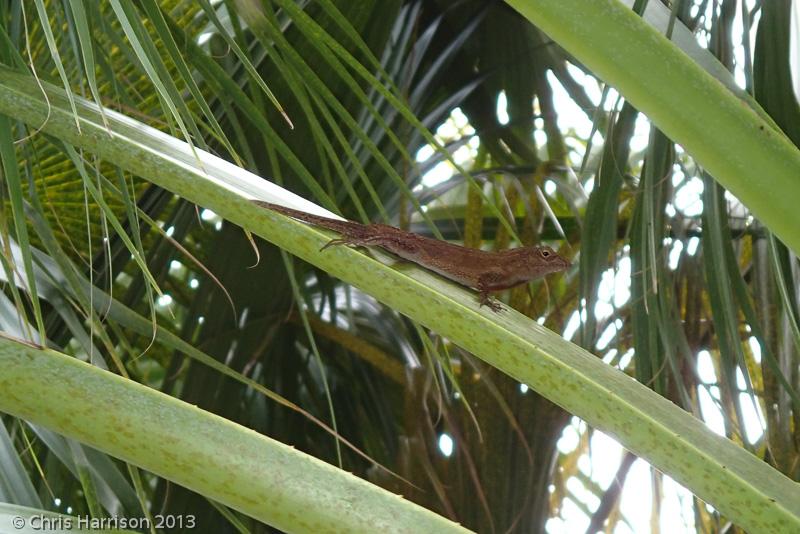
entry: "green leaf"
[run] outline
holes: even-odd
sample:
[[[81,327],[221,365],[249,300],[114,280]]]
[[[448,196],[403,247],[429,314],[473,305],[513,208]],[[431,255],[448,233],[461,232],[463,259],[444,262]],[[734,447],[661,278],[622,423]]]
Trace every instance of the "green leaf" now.
[[[57,352],[6,338],[0,338],[0,368],[5,369],[0,379],[0,410],[53,429],[148,470],[285,531],[294,532],[332,531],[365,532],[396,529],[398,524],[414,532],[466,532],[462,527],[398,496],[288,446],[187,403]],[[30,391],[39,391],[48,390],[48,395],[29,395]],[[188,464],[187,457],[198,463]]]
[[[371,294],[379,300],[446,337],[620,441],[623,445],[684,485],[746,529],[757,530],[800,530],[800,490],[794,482],[723,437],[714,434],[701,422],[621,372],[611,368],[591,354],[508,308],[498,314],[478,307],[476,295],[429,272],[405,265],[394,269],[384,254],[374,253],[376,259],[351,248],[320,249],[329,236],[320,231],[258,207],[246,199],[257,197],[308,210],[318,209],[247,172],[209,154],[198,152],[204,162],[201,169],[188,145],[117,114],[108,114],[113,137],[108,137],[96,108],[79,101],[82,134],[75,129],[64,92],[45,84],[52,110],[45,131],[110,161],[213,211]],[[0,67],[0,111],[32,124],[40,124],[48,109],[31,78]],[[18,415],[58,418],[40,407],[20,404],[49,401],[23,398],[10,389],[15,382],[0,377],[0,409],[16,406]],[[16,346],[2,357],[13,358],[13,364],[0,360],[0,366],[33,380],[41,376],[47,366],[34,355],[40,351],[26,348],[23,358],[7,354],[20,349]],[[131,397],[151,419],[153,411],[177,417],[174,399],[149,397],[146,407]],[[135,428],[134,434],[147,437],[148,447],[158,447],[177,436],[163,434],[162,426]],[[179,420],[213,441],[221,427],[184,419]],[[59,363],[59,381],[69,383],[67,379],[78,368]],[[95,446],[121,446],[112,438],[92,435]],[[98,390],[92,394],[105,393],[105,388],[87,377],[80,387]],[[244,488],[255,488],[258,482],[246,477]],[[220,488],[216,484],[206,494],[215,499]],[[255,453],[256,443],[247,441],[247,451]],[[64,413],[85,413],[81,408],[73,407]],[[186,467],[173,475],[184,480]],[[131,385],[131,391],[146,389]]]
[[[505,0],[604,80],[619,90],[621,94],[672,139],[683,146],[716,180],[744,202],[748,208],[796,253],[800,253],[800,225],[797,220],[796,199],[800,197],[800,150],[793,146],[786,136],[745,100],[737,96],[656,30],[617,0],[589,2],[582,0]]]

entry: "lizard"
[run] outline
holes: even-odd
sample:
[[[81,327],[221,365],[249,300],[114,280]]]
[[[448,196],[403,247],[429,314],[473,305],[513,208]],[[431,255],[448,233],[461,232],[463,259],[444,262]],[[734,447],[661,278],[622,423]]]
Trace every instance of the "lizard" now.
[[[341,237],[333,239],[323,246],[321,251],[335,245],[364,246],[376,246],[423,267],[459,284],[478,291],[480,306],[485,305],[495,312],[500,311],[501,306],[491,299],[490,293],[511,288],[542,277],[548,274],[564,271],[572,264],[548,246],[528,246],[498,251],[488,251],[470,248],[406,231],[385,224],[364,224],[348,220],[340,220],[316,215],[260,200],[253,199],[252,202],[259,206],[300,221],[339,233]]]

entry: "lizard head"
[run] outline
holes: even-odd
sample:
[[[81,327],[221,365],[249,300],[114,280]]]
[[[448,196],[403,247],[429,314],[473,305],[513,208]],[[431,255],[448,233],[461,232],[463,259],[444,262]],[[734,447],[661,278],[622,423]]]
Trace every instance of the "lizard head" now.
[[[532,278],[543,276],[547,274],[563,271],[570,267],[571,263],[566,259],[558,254],[550,246],[536,246],[529,248],[529,256],[527,259],[527,265]]]

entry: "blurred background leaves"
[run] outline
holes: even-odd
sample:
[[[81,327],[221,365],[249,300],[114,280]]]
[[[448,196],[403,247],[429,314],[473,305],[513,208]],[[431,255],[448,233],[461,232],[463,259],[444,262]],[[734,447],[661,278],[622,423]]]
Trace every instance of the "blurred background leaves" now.
[[[353,220],[386,222],[418,232],[494,249],[548,242],[580,268],[502,296],[522,313],[577,342],[694,414],[796,481],[800,475],[798,259],[684,152],[570,55],[502,2],[427,0],[278,0],[53,2],[1,1],[0,60],[208,150]],[[591,456],[594,432],[562,410],[444,339],[322,272],[258,241],[259,264],[245,233],[216,215],[25,125],[3,118],[0,124],[4,200],[1,221],[6,281],[25,270],[28,293],[8,283],[0,298],[2,331],[46,343],[243,424],[375,482],[480,532],[581,528],[635,529],[621,504],[622,488],[636,458],[619,451],[619,458]],[[269,531],[269,527],[214,505],[196,494],[38,427],[3,415],[0,448],[9,478],[0,487],[3,502],[75,514],[140,516],[142,505],[152,513],[194,514],[207,531]],[[790,76],[790,1],[740,3],[676,2],[671,12],[736,76],[796,145],[800,112]],[[345,448],[313,421],[253,391],[239,377],[253,380],[325,421],[368,455],[415,484],[405,485]],[[141,329],[142,320],[158,324],[233,371],[227,373],[199,364]],[[727,520],[695,498],[682,522],[700,532],[726,530]],[[136,314],[97,312],[89,286],[105,292]],[[659,524],[664,478],[653,470],[651,524]],[[589,460],[619,466],[607,488],[596,481]]]

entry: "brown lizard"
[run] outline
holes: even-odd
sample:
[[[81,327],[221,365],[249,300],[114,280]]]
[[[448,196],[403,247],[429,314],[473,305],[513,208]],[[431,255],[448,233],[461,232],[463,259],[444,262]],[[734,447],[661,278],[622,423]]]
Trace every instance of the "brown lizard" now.
[[[481,306],[486,305],[494,311],[500,311],[500,305],[490,299],[490,292],[511,288],[549,274],[562,271],[569,267],[571,263],[547,246],[522,247],[494,252],[469,248],[443,241],[426,237],[383,224],[363,224],[351,221],[331,219],[259,200],[252,200],[255,204],[295,219],[340,233],[342,237],[328,242],[321,250],[336,245],[367,246],[378,246],[404,259],[422,266],[464,286],[476,289],[479,293]]]

